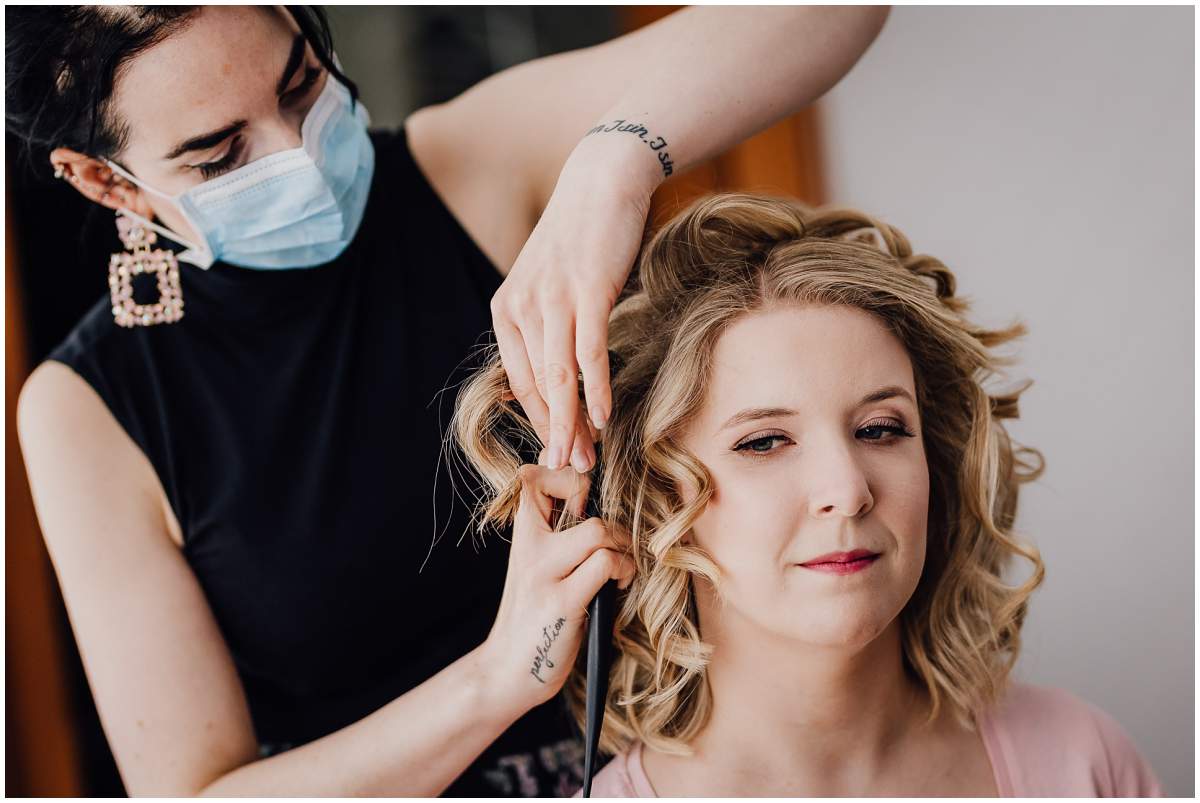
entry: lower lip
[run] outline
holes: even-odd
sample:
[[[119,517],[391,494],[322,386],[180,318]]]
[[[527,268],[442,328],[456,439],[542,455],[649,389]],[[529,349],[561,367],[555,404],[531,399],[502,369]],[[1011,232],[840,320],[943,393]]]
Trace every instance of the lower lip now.
[[[852,574],[864,570],[876,562],[878,555],[845,562],[838,562],[799,564],[804,568],[826,573],[841,575]]]

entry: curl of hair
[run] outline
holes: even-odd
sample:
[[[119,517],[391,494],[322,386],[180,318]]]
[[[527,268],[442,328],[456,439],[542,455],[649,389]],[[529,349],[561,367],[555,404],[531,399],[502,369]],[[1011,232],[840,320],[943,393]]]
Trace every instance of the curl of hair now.
[[[1045,577],[1039,551],[1013,534],[1019,485],[1036,479],[1045,469],[1040,451],[1013,445],[1000,420],[1018,417],[1018,398],[1031,382],[1008,392],[989,393],[983,385],[1013,359],[990,352],[1027,332],[1019,321],[997,331],[977,327],[964,317],[970,302],[956,294],[955,275],[935,257],[914,253],[902,231],[851,208],[811,208],[791,199],[744,193],[726,193],[700,198],[660,228],[643,246],[636,263],[635,282],[610,315],[609,346],[614,358],[612,418],[603,432],[602,515],[631,533],[637,576],[621,599],[614,636],[618,654],[612,669],[601,750],[615,754],[637,738],[659,751],[687,755],[689,742],[706,724],[713,704],[704,669],[713,649],[699,637],[693,583],[700,578],[722,594],[717,567],[701,548],[680,543],[711,497],[711,479],[703,464],[681,444],[683,429],[698,410],[711,377],[713,348],[723,331],[740,316],[778,305],[849,305],[876,315],[902,343],[912,360],[930,481],[926,563],[916,590],[901,613],[904,670],[931,695],[930,723],[945,704],[965,727],[974,728],[978,713],[999,698],[1020,651],[1020,632],[1030,596]],[[494,353],[489,364],[467,384],[457,403],[454,440],[486,484],[479,527],[508,524],[514,509],[522,447],[514,446],[514,433],[536,450],[536,436],[511,397],[502,367]],[[579,722],[583,717],[582,653],[564,690]],[[1029,560],[1033,571],[1023,583],[1010,587],[1001,577],[1014,555]]]
[[[129,140],[128,126],[113,113],[112,95],[122,67],[132,59],[192,23],[202,6],[50,6],[6,6],[6,129],[20,139],[28,167],[44,178],[50,177],[46,157],[55,147],[65,147],[87,155],[118,160]],[[285,6],[322,64],[357,97],[357,88],[332,62],[332,38],[326,14],[319,6]]]

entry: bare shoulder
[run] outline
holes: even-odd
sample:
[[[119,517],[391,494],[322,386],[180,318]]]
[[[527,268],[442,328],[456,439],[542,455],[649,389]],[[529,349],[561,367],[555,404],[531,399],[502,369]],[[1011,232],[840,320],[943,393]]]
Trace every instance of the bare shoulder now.
[[[18,421],[36,423],[47,415],[60,413],[75,408],[86,413],[89,401],[87,391],[91,390],[86,382],[66,365],[49,359],[37,366],[23,384],[18,401]]]
[[[91,386],[65,364],[50,361],[39,366],[25,383],[18,402],[18,429],[38,519],[107,740],[127,789],[133,795],[179,796],[196,794],[217,778],[253,760],[257,749],[251,717],[234,663],[203,592],[179,547],[161,486],[150,463]]]
[[[161,520],[168,536],[177,546],[182,544],[181,532],[156,474],[148,459],[116,420],[104,402],[88,382],[65,364],[51,360],[38,365],[22,386],[17,405],[17,429],[35,503],[62,493],[81,493],[90,498],[108,498],[128,508],[134,507]],[[38,504],[41,517],[54,516],[57,506]],[[43,526],[46,537],[59,530]]]
[[[65,364],[54,361],[46,361],[37,366],[22,386],[17,403],[17,427],[23,452],[31,472],[39,472],[44,461],[59,461],[68,454],[86,455],[88,451],[112,445],[120,428],[97,393],[86,381]]]
[[[507,275],[541,214],[535,195],[538,176],[533,168],[524,169],[521,161],[513,159],[504,139],[490,135],[489,131],[466,118],[452,101],[422,108],[410,114],[404,122],[413,159],[444,204],[502,275]]]

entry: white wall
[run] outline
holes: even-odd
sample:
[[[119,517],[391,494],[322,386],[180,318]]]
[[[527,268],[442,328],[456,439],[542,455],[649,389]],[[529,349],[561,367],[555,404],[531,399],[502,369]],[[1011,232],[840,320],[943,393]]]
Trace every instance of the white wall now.
[[[1047,474],[1023,490],[1017,527],[1040,547],[1047,565],[1046,583],[1033,597],[1017,678],[1068,688],[1113,714],[1154,766],[1171,796],[1194,794],[1194,14],[1191,7],[1021,7],[999,8],[897,7],[868,55],[822,103],[831,201],[855,206],[902,228],[917,251],[937,255],[955,271],[980,323],[995,326],[1020,316],[1031,327],[1009,376],[1036,380],[1020,401],[1022,417],[1008,430],[1020,441],[1043,450]]]

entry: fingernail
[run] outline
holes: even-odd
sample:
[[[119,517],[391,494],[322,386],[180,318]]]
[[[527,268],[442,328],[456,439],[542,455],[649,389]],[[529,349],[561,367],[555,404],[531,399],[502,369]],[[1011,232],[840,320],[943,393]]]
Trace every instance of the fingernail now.
[[[606,420],[602,408],[598,405],[592,407],[591,413],[593,425],[598,430],[603,429],[606,423]]]
[[[576,471],[580,473],[585,473],[590,466],[588,458],[581,445],[577,443],[573,450],[571,462]]]

